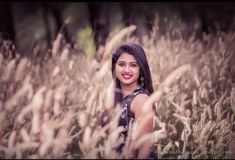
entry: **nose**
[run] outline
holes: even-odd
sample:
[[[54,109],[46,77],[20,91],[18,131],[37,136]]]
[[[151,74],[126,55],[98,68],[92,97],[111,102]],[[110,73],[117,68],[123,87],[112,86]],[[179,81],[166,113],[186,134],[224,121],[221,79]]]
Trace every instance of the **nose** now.
[[[124,72],[129,72],[130,70],[128,64],[126,67],[125,65]]]

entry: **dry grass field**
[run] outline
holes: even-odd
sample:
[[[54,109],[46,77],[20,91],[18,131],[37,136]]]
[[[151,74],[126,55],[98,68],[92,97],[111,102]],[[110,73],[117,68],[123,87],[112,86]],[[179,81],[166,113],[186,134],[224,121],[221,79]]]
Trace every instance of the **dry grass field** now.
[[[228,145],[235,139],[235,87],[235,33],[231,32],[227,33],[218,32],[216,35],[204,34],[202,38],[198,40],[193,33],[187,40],[182,38],[181,33],[177,28],[168,31],[166,35],[160,35],[157,23],[151,32],[150,36],[137,37],[131,34],[137,26],[131,26],[123,29],[109,37],[105,46],[100,51],[104,54],[100,63],[93,58],[88,56],[80,49],[71,49],[69,44],[64,43],[62,34],[58,34],[51,49],[45,54],[41,55],[36,47],[30,56],[22,56],[16,51],[15,59],[11,56],[14,49],[14,45],[10,47],[9,42],[5,40],[0,40],[0,158],[7,158],[131,158],[131,151],[142,144],[146,138],[152,138],[153,148],[160,158],[229,158],[233,154]],[[126,150],[120,155],[116,154],[114,148],[124,140],[118,137],[123,128],[117,126],[118,111],[104,128],[100,126],[99,119],[104,109],[113,107],[113,92],[111,70],[111,54],[113,49],[122,42],[138,42],[143,46],[147,54],[153,79],[154,93],[145,105],[155,104],[156,111],[154,119],[154,134],[136,139],[138,127],[134,124],[126,141]]]

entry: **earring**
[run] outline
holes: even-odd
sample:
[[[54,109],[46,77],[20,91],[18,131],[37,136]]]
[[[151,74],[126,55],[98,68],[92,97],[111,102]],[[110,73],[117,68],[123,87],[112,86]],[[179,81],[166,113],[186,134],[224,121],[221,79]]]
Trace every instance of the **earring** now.
[[[144,77],[142,75],[140,79],[141,83],[141,86],[144,87]]]
[[[144,82],[144,78],[145,77],[141,76],[140,81],[143,82]]]

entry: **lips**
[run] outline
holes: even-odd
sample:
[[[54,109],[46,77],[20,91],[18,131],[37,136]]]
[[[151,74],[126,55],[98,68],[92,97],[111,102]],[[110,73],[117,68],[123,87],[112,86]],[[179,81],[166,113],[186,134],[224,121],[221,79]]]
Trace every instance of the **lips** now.
[[[122,77],[127,80],[131,78],[132,76],[133,75],[126,74],[122,74]]]

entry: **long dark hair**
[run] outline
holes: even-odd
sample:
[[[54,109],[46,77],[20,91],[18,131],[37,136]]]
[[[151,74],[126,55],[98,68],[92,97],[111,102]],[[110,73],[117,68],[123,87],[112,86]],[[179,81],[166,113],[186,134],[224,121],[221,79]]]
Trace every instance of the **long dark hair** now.
[[[118,79],[116,78],[115,73],[115,66],[119,58],[124,52],[134,56],[137,62],[140,67],[140,75],[138,81],[139,85],[141,82],[140,80],[141,76],[144,77],[143,88],[150,94],[154,93],[153,92],[153,88],[151,75],[147,59],[144,49],[139,45],[135,43],[126,43],[117,47],[112,56],[112,75],[115,80],[116,84],[116,89],[121,89],[120,83]],[[120,91],[116,91],[115,94],[115,104],[116,104],[121,101],[122,97],[122,95]]]

